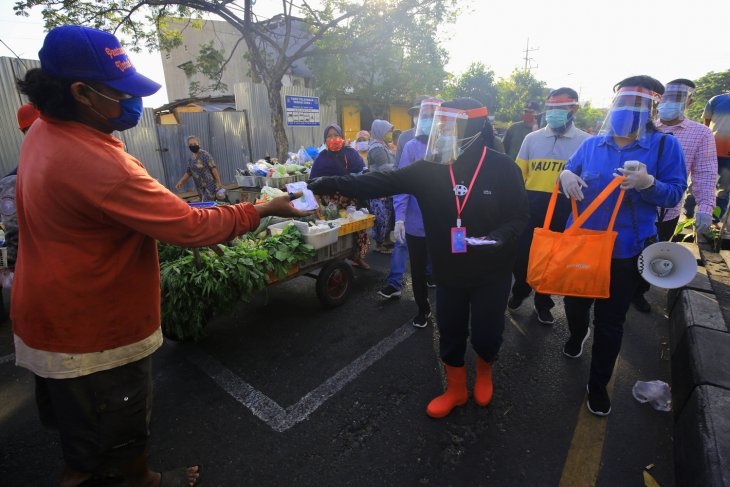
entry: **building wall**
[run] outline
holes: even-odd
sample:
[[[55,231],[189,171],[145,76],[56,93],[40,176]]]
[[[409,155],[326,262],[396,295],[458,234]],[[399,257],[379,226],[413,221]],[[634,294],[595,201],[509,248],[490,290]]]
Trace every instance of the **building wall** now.
[[[249,73],[250,69],[248,63],[244,58],[247,49],[246,44],[242,41],[235,46],[241,37],[239,32],[226,22],[220,21],[205,21],[201,30],[188,26],[183,22],[173,22],[172,26],[178,28],[183,34],[183,42],[181,46],[172,50],[168,53],[161,52],[162,63],[165,77],[165,82],[169,100],[174,101],[190,97],[190,82],[197,81],[202,86],[207,86],[211,82],[205,76],[198,74],[188,77],[180,66],[189,62],[194,63],[200,51],[200,46],[213,41],[215,49],[224,49],[227,58],[235,48],[235,53],[226,67],[221,81],[227,85],[227,89],[206,93],[206,96],[219,96],[233,94],[234,83],[251,80]]]

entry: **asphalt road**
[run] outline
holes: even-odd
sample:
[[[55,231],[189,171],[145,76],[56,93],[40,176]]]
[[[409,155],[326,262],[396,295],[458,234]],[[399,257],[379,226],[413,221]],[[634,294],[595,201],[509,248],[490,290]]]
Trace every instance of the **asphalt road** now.
[[[370,271],[355,270],[354,292],[341,308],[325,310],[316,299],[314,281],[303,276],[278,285],[209,324],[209,337],[196,345],[169,341],[154,356],[155,395],[150,458],[154,468],[167,469],[186,464],[203,464],[203,486],[553,486],[557,485],[642,486],[645,466],[661,487],[674,486],[671,413],[658,412],[632,398],[631,389],[636,380],[669,380],[668,324],[664,314],[665,291],[654,289],[647,295],[655,310],[650,315],[629,311],[621,356],[612,383],[613,410],[609,418],[596,418],[586,411],[584,395],[589,366],[590,346],[579,361],[566,359],[560,351],[568,333],[561,304],[556,310],[557,324],[548,327],[536,321],[529,300],[509,316],[502,349],[495,370],[495,396],[488,408],[479,408],[471,401],[446,418],[434,421],[424,413],[427,402],[442,391],[435,326],[417,330],[409,324],[416,308],[409,289],[400,299],[384,300],[374,292],[383,285],[389,258],[373,253]],[[9,486],[55,486],[63,462],[56,432],[44,430],[37,419],[30,373],[13,365],[10,325],[0,325],[0,485]],[[467,356],[471,379],[474,355]]]

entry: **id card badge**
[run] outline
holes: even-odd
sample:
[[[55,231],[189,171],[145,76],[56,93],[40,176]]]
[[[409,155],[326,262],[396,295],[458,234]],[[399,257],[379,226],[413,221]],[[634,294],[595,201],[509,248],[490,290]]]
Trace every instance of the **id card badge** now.
[[[452,253],[467,253],[466,232],[466,227],[451,227],[451,245]]]

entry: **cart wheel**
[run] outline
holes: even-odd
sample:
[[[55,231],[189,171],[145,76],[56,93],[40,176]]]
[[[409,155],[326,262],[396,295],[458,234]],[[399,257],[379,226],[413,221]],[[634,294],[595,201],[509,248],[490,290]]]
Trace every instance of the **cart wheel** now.
[[[339,261],[327,265],[322,268],[317,278],[316,285],[316,292],[319,299],[325,306],[332,307],[336,307],[344,303],[348,296],[351,290],[351,285],[354,276],[351,266],[343,261]]]

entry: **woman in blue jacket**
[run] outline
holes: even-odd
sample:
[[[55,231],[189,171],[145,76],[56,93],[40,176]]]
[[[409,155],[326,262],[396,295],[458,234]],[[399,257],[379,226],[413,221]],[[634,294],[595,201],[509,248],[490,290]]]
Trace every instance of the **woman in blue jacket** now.
[[[590,308],[594,306],[594,335],[590,373],[587,389],[587,407],[594,415],[605,416],[612,410],[607,388],[621,345],[624,321],[632,298],[641,278],[637,266],[638,256],[647,245],[656,241],[656,207],[670,208],[678,204],[686,188],[687,179],[684,158],[680,144],[671,136],[657,131],[653,124],[657,104],[664,89],[660,82],[646,75],[628,77],[616,84],[614,100],[599,135],[585,140],[566,164],[566,168],[560,175],[561,187],[566,196],[577,199],[579,212],[585,209],[616,175],[623,175],[625,179],[620,186],[626,191],[614,227],[618,234],[614,247],[611,264],[610,298],[604,299],[568,297],[564,299],[566,315],[571,335],[563,347],[564,356],[571,358],[580,357],[589,334]],[[617,190],[586,222],[585,228],[602,230],[606,228],[618,196]],[[572,216],[568,221],[568,227],[572,222]]]

